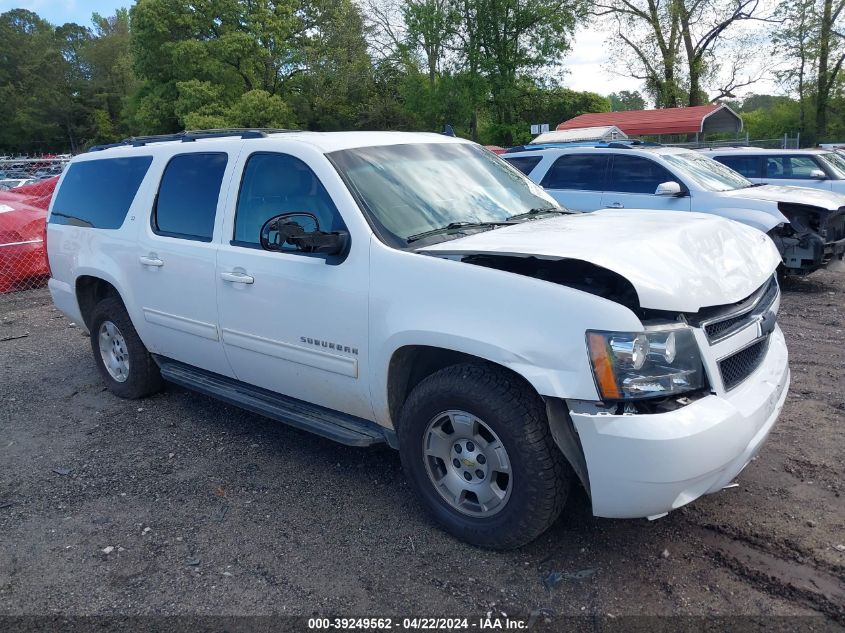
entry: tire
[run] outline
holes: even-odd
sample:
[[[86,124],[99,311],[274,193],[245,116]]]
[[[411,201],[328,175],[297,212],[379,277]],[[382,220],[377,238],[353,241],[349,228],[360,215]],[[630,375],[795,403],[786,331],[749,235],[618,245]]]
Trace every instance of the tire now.
[[[122,302],[118,297],[111,296],[101,300],[95,307],[92,314],[90,330],[90,339],[95,362],[107,387],[113,394],[126,399],[138,399],[159,391],[162,386],[162,379],[157,365],[140,339]],[[118,336],[111,336],[111,343],[117,345],[115,358],[119,360],[114,365],[126,368],[117,378],[113,373],[119,370],[108,370],[101,348],[101,328],[116,332]]]
[[[517,377],[498,367],[480,363],[451,366],[430,375],[415,387],[400,411],[398,429],[400,457],[408,480],[435,519],[447,532],[471,544],[492,549],[513,549],[532,541],[551,526],[560,514],[567,498],[570,481],[565,459],[552,439],[543,403],[539,396]],[[479,429],[482,447],[466,444],[467,429]],[[443,436],[454,451],[451,462],[425,452],[444,454]],[[491,510],[480,505],[485,496],[499,504]],[[505,477],[495,472],[504,460],[511,475]],[[455,496],[449,485],[469,489]],[[499,456],[497,440],[506,451],[506,461]],[[474,477],[466,485],[455,474]],[[471,472],[480,463],[489,470]],[[493,494],[485,486],[492,486]],[[469,461],[462,461],[465,454]]]

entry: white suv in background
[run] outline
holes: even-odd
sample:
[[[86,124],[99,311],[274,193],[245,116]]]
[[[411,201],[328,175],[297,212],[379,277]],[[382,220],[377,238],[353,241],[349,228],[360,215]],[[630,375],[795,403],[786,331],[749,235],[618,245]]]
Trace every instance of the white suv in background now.
[[[156,392],[164,379],[351,446],[386,443],[398,450],[412,488],[437,521],[452,533],[477,545],[505,548],[528,542],[551,525],[564,507],[572,470],[587,489],[595,515],[624,518],[661,515],[729,484],[759,450],[782,409],[789,383],[786,345],[776,320],[780,297],[775,271],[781,259],[771,241],[756,230],[712,216],[625,211],[583,214],[564,211],[540,188],[477,144],[434,134],[270,132],[251,130],[136,139],[74,158],[57,186],[46,229],[54,304],[89,334],[94,360],[107,387],[118,396],[135,399]]]
[[[510,150],[501,156],[544,188],[561,204],[574,210],[589,211],[605,208],[618,209],[635,208],[707,213],[735,220],[767,233],[774,241],[783,259],[784,271],[796,274],[807,274],[825,265],[833,258],[841,259],[845,250],[845,196],[826,191],[756,184],[729,168],[696,151],[623,141],[574,146],[524,146]]]
[[[836,151],[807,149],[803,150],[781,150],[744,147],[740,148],[721,148],[701,150],[706,155],[738,172],[752,182],[769,184],[817,188],[845,194],[845,157]]]

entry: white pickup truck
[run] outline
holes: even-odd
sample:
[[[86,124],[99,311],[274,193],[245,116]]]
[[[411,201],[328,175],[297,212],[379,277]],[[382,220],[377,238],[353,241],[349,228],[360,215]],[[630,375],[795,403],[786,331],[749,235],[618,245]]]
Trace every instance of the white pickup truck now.
[[[783,407],[790,377],[784,338],[775,321],[780,295],[775,273],[781,257],[766,234],[714,216],[629,210],[571,214],[518,171],[473,143],[437,135],[401,133],[321,133],[238,130],[133,139],[76,157],[64,173],[51,205],[47,231],[51,293],[56,306],[89,333],[95,362],[112,393],[135,399],[159,390],[163,379],[350,445],[364,446],[385,442],[398,449],[410,483],[438,522],[453,534],[479,546],[507,548],[527,543],[548,528],[563,509],[571,477],[577,477],[588,492],[595,516],[656,517],[729,484],[759,450]]]

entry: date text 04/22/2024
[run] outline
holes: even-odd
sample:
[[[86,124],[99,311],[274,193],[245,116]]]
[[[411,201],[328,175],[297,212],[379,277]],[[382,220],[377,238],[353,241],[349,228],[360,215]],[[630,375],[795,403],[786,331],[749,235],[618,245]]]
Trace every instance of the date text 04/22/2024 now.
[[[491,631],[504,630],[525,630],[528,626],[527,620],[504,617],[480,617],[475,619],[467,618],[416,617],[397,620],[390,618],[310,618],[307,625],[310,630],[427,630],[440,631],[463,630]]]

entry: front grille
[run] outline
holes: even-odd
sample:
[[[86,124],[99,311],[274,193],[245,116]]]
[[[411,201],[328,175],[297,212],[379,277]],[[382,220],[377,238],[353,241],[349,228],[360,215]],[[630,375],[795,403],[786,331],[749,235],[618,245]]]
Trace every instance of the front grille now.
[[[710,317],[705,323],[704,329],[709,342],[714,343],[727,337],[731,334],[743,328],[754,320],[767,313],[778,297],[779,290],[776,278],[773,276],[769,283],[761,288],[748,298],[724,312],[724,319],[717,316]]]
[[[845,239],[845,207],[840,207],[837,213],[830,216],[827,223],[825,241],[828,242],[833,242]]]
[[[718,363],[724,386],[727,391],[736,387],[753,373],[760,365],[767,351],[769,340],[769,335],[734,354],[725,358]]]
[[[749,315],[747,314],[742,315],[731,318],[710,324],[705,327],[705,331],[709,340],[713,341],[722,338],[722,335],[748,320],[749,320]]]

